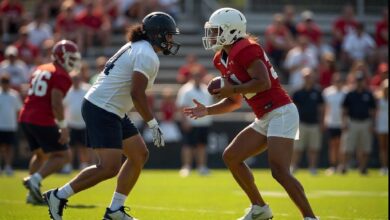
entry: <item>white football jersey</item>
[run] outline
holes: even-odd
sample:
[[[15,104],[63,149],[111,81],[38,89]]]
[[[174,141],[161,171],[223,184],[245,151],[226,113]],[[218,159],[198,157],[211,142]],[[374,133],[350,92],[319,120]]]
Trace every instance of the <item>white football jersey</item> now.
[[[142,40],[132,43],[130,42],[126,44],[111,57],[106,64],[104,70],[99,74],[98,78],[94,84],[90,89],[85,96],[86,99],[95,105],[107,111],[115,114],[122,118],[134,107],[130,93],[132,84],[132,77],[135,71],[142,73],[148,78],[148,84],[147,89],[150,89],[154,82],[158,72],[159,66],[159,58],[149,42]]]

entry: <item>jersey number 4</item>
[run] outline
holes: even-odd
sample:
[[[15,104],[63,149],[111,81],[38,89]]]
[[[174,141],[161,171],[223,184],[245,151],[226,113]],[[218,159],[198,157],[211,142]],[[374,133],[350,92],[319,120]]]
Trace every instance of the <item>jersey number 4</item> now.
[[[123,47],[108,60],[105,65],[103,72],[105,75],[109,75],[110,70],[114,67],[114,63],[118,60],[121,55],[130,48],[131,48],[131,45],[127,45],[126,47]]]
[[[51,74],[49,71],[37,70],[33,73],[33,77],[31,82],[31,86],[29,90],[28,91],[28,96],[33,95],[41,97],[46,95],[48,87],[47,80],[49,80],[51,78]]]

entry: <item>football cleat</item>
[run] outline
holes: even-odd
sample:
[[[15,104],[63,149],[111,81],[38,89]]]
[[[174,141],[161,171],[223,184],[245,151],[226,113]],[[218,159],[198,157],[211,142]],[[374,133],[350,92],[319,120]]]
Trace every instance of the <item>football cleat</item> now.
[[[58,189],[54,189],[56,190],[50,190],[44,193],[43,196],[44,199],[49,209],[49,214],[52,220],[62,220],[63,210],[65,208],[68,201],[69,200],[63,199],[61,199],[56,196]]]
[[[39,201],[34,198],[30,193],[28,193],[26,198],[26,202],[27,204],[36,205],[45,205],[45,203],[43,199]]]
[[[103,220],[137,220],[137,219],[133,217],[126,213],[125,209],[129,211],[130,209],[130,208],[123,206],[118,209],[119,210],[113,211],[108,208],[106,208],[106,211],[104,215]]]
[[[23,182],[24,186],[29,190],[29,194],[37,201],[39,202],[43,202],[43,201],[40,189],[41,185],[40,183],[30,176],[25,178],[24,177]]]
[[[271,210],[269,206],[267,205],[261,207],[261,206],[256,205],[252,205],[252,207],[248,209],[247,208],[247,213],[242,217],[236,220],[269,220],[273,218],[273,215]]]

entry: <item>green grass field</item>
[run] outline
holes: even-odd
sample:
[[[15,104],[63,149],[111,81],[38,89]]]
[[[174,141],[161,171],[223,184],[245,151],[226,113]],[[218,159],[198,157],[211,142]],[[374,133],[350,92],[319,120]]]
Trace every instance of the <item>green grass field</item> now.
[[[224,170],[213,170],[211,176],[201,177],[194,173],[187,178],[181,178],[176,170],[145,170],[142,175],[134,190],[127,200],[126,205],[131,207],[131,214],[142,220],[231,220],[236,219],[242,215],[249,204],[245,196],[233,180],[228,171]],[[320,175],[314,177],[302,170],[296,176],[303,183],[310,201],[316,213],[323,220],[348,220],[352,219],[363,220],[388,220],[388,177],[379,176],[377,170],[371,170],[370,176],[361,176],[355,172],[351,172],[344,176],[339,175],[325,176],[321,171]],[[8,220],[19,219],[29,219],[38,220],[49,219],[46,206],[33,206],[25,204],[26,189],[21,185],[21,180],[27,172],[16,172],[15,177],[0,176],[0,219]],[[91,189],[80,193],[70,198],[69,205],[64,211],[64,220],[70,220],[82,219],[86,220],[95,219],[102,219],[105,207],[109,205],[115,185],[115,179],[104,182]],[[274,213],[274,220],[297,220],[302,219],[297,209],[280,186],[273,179],[268,170],[255,170],[256,181],[265,199],[270,205]],[[53,175],[44,180],[42,191],[62,185],[73,176],[67,175]]]

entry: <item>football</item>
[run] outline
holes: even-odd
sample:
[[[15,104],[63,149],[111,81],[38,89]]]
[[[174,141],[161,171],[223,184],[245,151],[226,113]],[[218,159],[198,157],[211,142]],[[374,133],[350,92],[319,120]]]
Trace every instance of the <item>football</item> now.
[[[218,76],[218,77],[213,78],[209,83],[207,88],[209,93],[212,95],[213,95],[217,94],[213,92],[214,89],[218,89],[223,87],[224,85],[224,81],[222,77]]]

